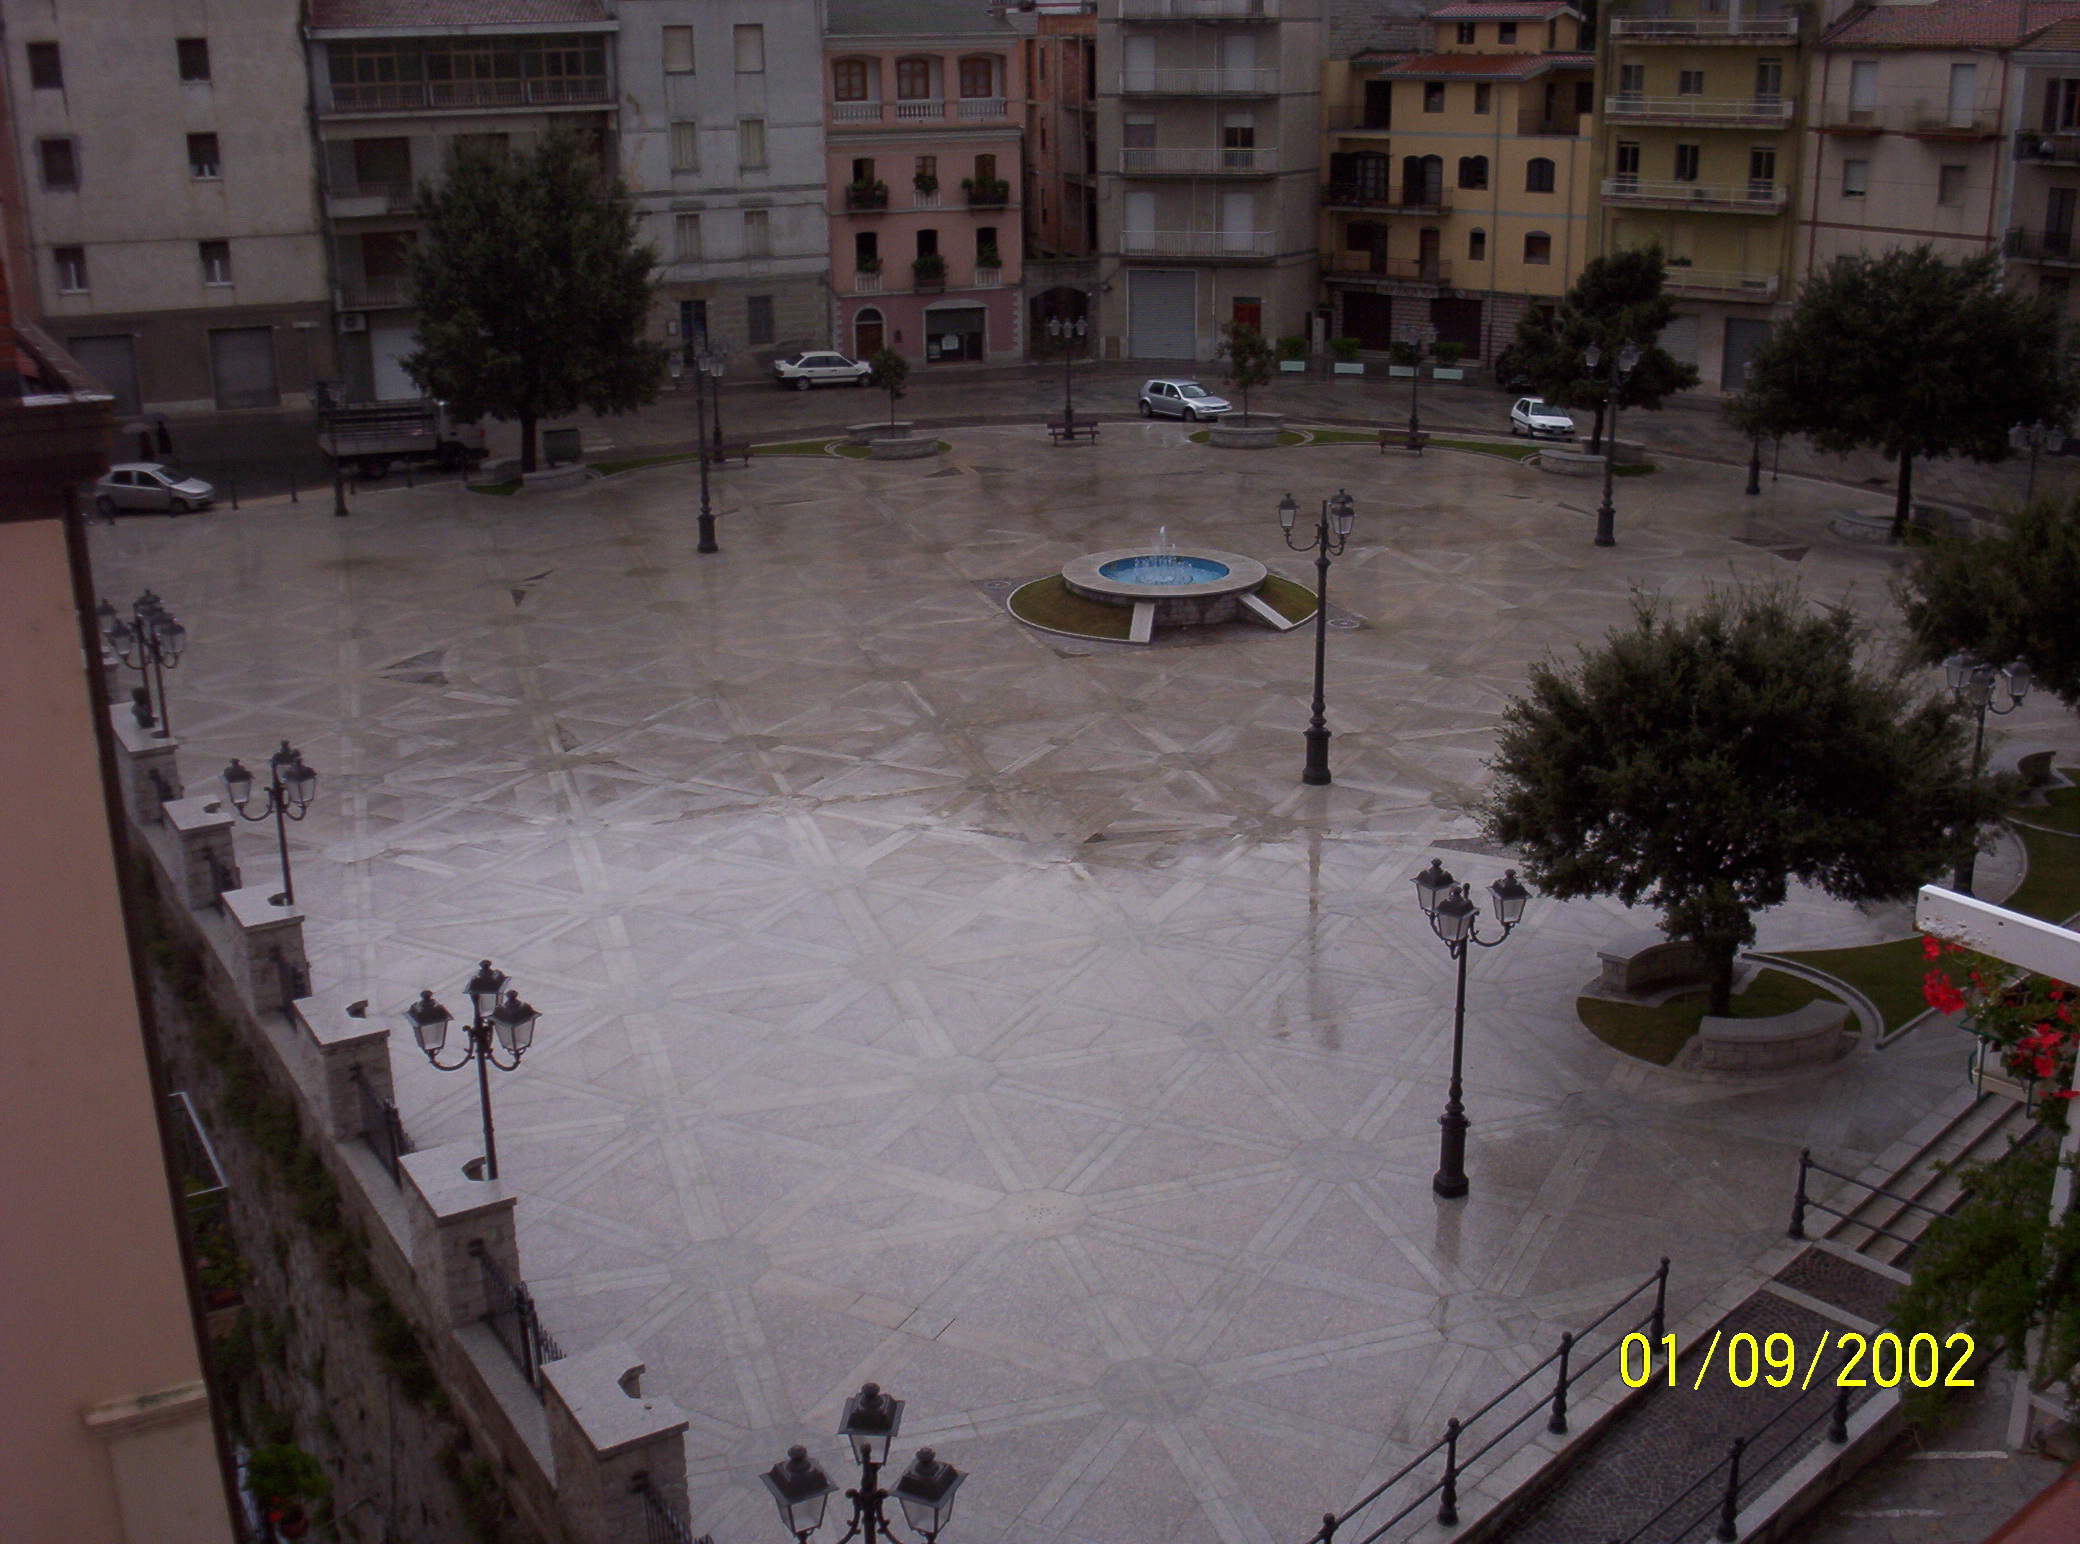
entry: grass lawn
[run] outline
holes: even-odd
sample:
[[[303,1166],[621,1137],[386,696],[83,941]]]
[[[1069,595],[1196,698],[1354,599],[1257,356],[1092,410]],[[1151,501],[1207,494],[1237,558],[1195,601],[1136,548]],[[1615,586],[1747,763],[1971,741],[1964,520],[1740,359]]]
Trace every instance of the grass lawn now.
[[[1105,605],[1070,592],[1059,574],[1031,582],[1011,594],[1008,604],[1014,618],[1062,632],[1103,639],[1127,641],[1131,623],[1131,608]]]
[[[2015,810],[2015,817],[2035,825],[2080,835],[2080,787],[2047,789],[2048,806],[2025,807]],[[2080,768],[2060,768],[2063,774],[2080,782]]]
[[[2029,871],[2021,887],[2004,903],[2008,908],[2061,925],[2080,910],[2080,834],[2038,829],[2033,824],[2014,827],[2028,850]],[[2053,811],[2031,809],[2021,812],[2016,818],[2026,819]],[[2077,791],[2057,790],[2052,798]],[[2070,807],[2061,813],[2070,818]]]
[[[1257,593],[1260,599],[1277,611],[1290,622],[1297,623],[1310,620],[1316,611],[1316,593],[1296,582],[1271,574]]]
[[[1620,478],[1646,475],[1658,471],[1657,465],[1650,463],[1638,463],[1613,467],[1613,476]]]
[[[754,446],[752,452],[756,456],[805,455],[818,456],[825,455],[832,440],[813,440]]]
[[[698,459],[697,453],[687,452],[600,461],[588,464],[594,469],[606,475],[653,466],[694,461]]]
[[[854,459],[870,459],[872,447],[865,445],[839,444],[836,448],[836,454]],[[948,452],[951,448],[949,443],[942,440],[936,442],[936,452],[942,454]]]
[[[1869,946],[1816,951],[1778,951],[1786,958],[1836,977],[1863,992],[1879,1010],[1888,1034],[1897,1031],[1928,1008],[1923,995],[1923,981],[1932,965],[1923,954],[1922,940],[1918,936]]]
[[[509,496],[518,492],[522,485],[521,479],[516,478],[496,483],[465,483],[468,490],[476,493],[503,496]]]
[[[1577,1012],[1583,1023],[1603,1042],[1628,1055],[1660,1065],[1669,1065],[1698,1029],[1708,1001],[1708,993],[1700,991],[1678,995],[1655,1007],[1585,996],[1578,999]],[[1840,1000],[1822,987],[1782,971],[1766,969],[1759,973],[1746,991],[1735,995],[1730,1004],[1732,1018],[1761,1018],[1789,1012],[1818,999]]]
[[[1312,440],[1318,440],[1321,436],[1286,430],[1281,432],[1278,442],[1279,447],[1289,447],[1308,443]],[[1198,430],[1187,437],[1194,443],[1207,445],[1210,441],[1210,430]]]

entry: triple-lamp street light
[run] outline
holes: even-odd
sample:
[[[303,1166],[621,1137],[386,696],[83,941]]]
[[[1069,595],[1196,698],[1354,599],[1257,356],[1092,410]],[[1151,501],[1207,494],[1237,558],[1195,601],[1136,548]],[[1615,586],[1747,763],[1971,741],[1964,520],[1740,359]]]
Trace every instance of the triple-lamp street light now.
[[[1502,932],[1491,940],[1477,935],[1478,907],[1469,899],[1468,886],[1456,883],[1438,858],[1413,880],[1421,908],[1458,967],[1454,1018],[1452,1060],[1447,1105],[1439,1120],[1441,1128],[1440,1164],[1432,1188],[1439,1197],[1458,1198],[1467,1195],[1470,1186],[1464,1168],[1466,1134],[1470,1125],[1462,1101],[1463,1038],[1469,946],[1494,947],[1502,943],[1520,921],[1530,895],[1511,869],[1488,888]]]
[[[272,817],[276,823],[283,884],[283,892],[269,898],[272,905],[291,906],[295,904],[285,821],[303,821],[315,792],[317,774],[303,763],[300,752],[284,740],[268,761],[269,783],[259,794],[260,808],[248,808],[255,798],[254,775],[235,756],[221,775],[227,797],[242,818],[256,823]]]
[[[477,1066],[485,1150],[483,1178],[494,1180],[499,1178],[488,1076],[490,1065],[513,1071],[530,1047],[539,1015],[515,990],[508,990],[508,977],[485,959],[466,987],[473,1011],[467,1030],[468,1044],[460,1060],[450,1065],[439,1060],[453,1015],[426,989],[405,1014],[419,1047],[439,1070],[458,1070],[475,1060]],[[510,1062],[497,1059],[500,1048],[510,1057]]]
[[[1073,426],[1073,402],[1071,394],[1071,365],[1075,344],[1087,337],[1089,329],[1088,318],[1068,318],[1056,315],[1049,317],[1046,323],[1047,334],[1061,350],[1064,366],[1064,426],[1066,430]]]
[[[686,360],[692,371],[696,413],[697,444],[700,478],[700,508],[697,527],[697,553],[708,554],[719,552],[710,494],[710,472],[711,450],[708,433],[707,400],[709,392],[720,390],[707,382],[718,382],[727,369],[728,352],[726,347],[718,343],[711,345],[705,337],[687,349]],[[718,394],[715,402],[716,440],[720,441],[720,407]]]
[[[1613,484],[1619,404],[1622,388],[1643,355],[1639,344],[1628,342],[1612,356],[1608,376],[1604,480],[1602,501],[1598,511],[1595,544],[1601,546],[1615,545]],[[1593,342],[1584,351],[1585,363],[1591,372],[1595,372],[1605,352]]]
[[[1971,781],[1975,789],[1981,770],[1984,736],[1987,714],[2004,715],[2020,708],[2032,684],[2032,672],[2027,662],[2018,659],[2004,667],[1995,667],[1963,651],[1945,658],[1944,665],[1948,686],[1959,705],[1974,713],[1976,726],[1971,766]],[[1956,873],[1954,888],[1960,893],[1970,895],[1975,875],[1976,848],[1967,852]]]
[[[126,621],[105,598],[99,603],[96,613],[103,638],[125,668],[138,671],[144,680],[144,711],[152,714],[154,689],[156,685],[156,725],[152,731],[154,738],[170,738],[170,715],[165,686],[165,671],[178,666],[186,641],[186,629],[166,611],[160,598],[148,588],[133,604],[131,617]]]
[[[852,1506],[849,1526],[834,1544],[843,1544],[859,1535],[869,1544],[885,1538],[903,1544],[884,1512],[890,1496],[900,1502],[910,1528],[931,1544],[951,1519],[956,1494],[966,1474],[938,1460],[932,1448],[921,1448],[892,1491],[883,1489],[878,1481],[901,1423],[904,1401],[886,1396],[877,1384],[868,1381],[844,1406],[838,1433],[847,1438],[861,1471],[860,1485],[843,1493]],[[782,1524],[799,1544],[808,1544],[823,1522],[828,1499],[838,1488],[800,1445],[789,1447],[786,1458],[759,1477],[774,1500]]]
[[[1325,721],[1325,661],[1327,610],[1326,587],[1331,558],[1342,555],[1354,523],[1354,503],[1347,491],[1341,490],[1321,503],[1315,535],[1307,543],[1295,543],[1293,536],[1299,505],[1288,492],[1278,506],[1278,518],[1287,546],[1296,551],[1317,553],[1316,627],[1312,716],[1305,733],[1306,757],[1302,780],[1307,785],[1327,785],[1332,781],[1328,758],[1329,731]]]

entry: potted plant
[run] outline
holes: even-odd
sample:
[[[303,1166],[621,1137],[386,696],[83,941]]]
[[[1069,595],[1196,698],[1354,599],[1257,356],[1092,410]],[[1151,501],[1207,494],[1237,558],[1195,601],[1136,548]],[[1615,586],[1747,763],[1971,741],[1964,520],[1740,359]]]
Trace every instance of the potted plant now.
[[[1391,377],[1411,378],[1417,376],[1421,355],[1420,345],[1405,341],[1396,341],[1390,345],[1388,372]]]
[[[310,1531],[311,1522],[305,1504],[322,1501],[330,1491],[330,1479],[314,1456],[292,1445],[279,1443],[256,1448],[246,1459],[245,1483],[277,1536],[299,1540]]]
[[[946,271],[944,255],[936,253],[920,254],[912,263],[913,281],[918,288],[932,288],[943,287]]]
[[[1345,336],[1329,339],[1329,345],[1334,358],[1332,373],[1339,375],[1364,375],[1365,367],[1359,358],[1361,342],[1358,338]]]
[[[882,261],[878,255],[862,255],[855,258],[855,272],[862,274],[879,274],[882,270]]]
[[[1432,354],[1435,361],[1432,373],[1433,379],[1446,380],[1463,380],[1467,372],[1458,365],[1467,352],[1465,345],[1453,342],[1441,341],[1433,346]]]
[[[1006,179],[979,179],[969,178],[962,180],[961,186],[970,205],[990,207],[1005,205],[1008,201],[1009,185]]]
[[[939,180],[935,173],[919,171],[913,176],[913,188],[919,195],[930,196],[939,192]]]
[[[878,180],[849,183],[846,190],[847,209],[881,209],[887,206],[889,191],[886,183]]]
[[[1276,345],[1279,372],[1284,373],[1304,373],[1306,368],[1306,338],[1300,335],[1287,335],[1278,339]]]
[[[977,249],[976,266],[978,270],[989,269],[997,269],[1002,266],[999,250],[994,246],[982,246]]]

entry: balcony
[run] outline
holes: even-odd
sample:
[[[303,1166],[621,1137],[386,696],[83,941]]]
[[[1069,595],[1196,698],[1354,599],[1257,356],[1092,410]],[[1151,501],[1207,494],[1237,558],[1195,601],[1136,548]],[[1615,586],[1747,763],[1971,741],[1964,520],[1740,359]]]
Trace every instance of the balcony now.
[[[1783,211],[1788,201],[1788,188],[1783,183],[1767,182],[1724,184],[1617,177],[1604,179],[1601,186],[1603,201],[1616,205],[1773,216]]]
[[[610,105],[614,99],[606,75],[578,77],[514,78],[412,82],[336,83],[331,86],[332,113],[390,113],[433,110]]]
[[[1002,121],[1008,118],[1008,104],[1005,98],[960,98],[956,104],[956,118],[961,121]]]
[[[1008,205],[1010,197],[1010,184],[1005,178],[979,182],[963,181],[963,192],[966,205],[970,208],[985,209],[1002,209]]]
[[[1451,263],[1441,259],[1392,259],[1375,252],[1348,251],[1325,254],[1327,271],[1333,276],[1365,276],[1397,282],[1448,288],[1451,283]]]
[[[894,105],[894,117],[897,122],[944,121],[946,105],[943,100],[931,99],[913,99],[909,100],[898,100]]]
[[[1124,256],[1149,256],[1219,258],[1262,258],[1274,255],[1277,248],[1277,231],[1127,231],[1122,234],[1120,250]]]
[[[335,308],[341,310],[362,310],[395,308],[409,304],[409,282],[403,275],[344,279],[335,289]]]
[[[1609,37],[1636,43],[1737,43],[1750,40],[1768,41],[1795,38],[1799,30],[1799,18],[1795,15],[1736,17],[1677,18],[1632,16],[1610,18]]]
[[[834,124],[882,123],[885,104],[878,101],[839,101],[831,104],[831,119]]]
[[[1135,176],[1179,175],[1184,176],[1214,175],[1219,176],[1271,175],[1278,171],[1276,147],[1231,148],[1195,147],[1127,147],[1122,149],[1120,166],[1123,174]]]
[[[1907,120],[1903,132],[1913,137],[1936,141],[1969,142],[1998,138],[2000,132],[1991,114],[1972,113],[1932,114],[1918,108]]]
[[[1700,96],[1653,97],[1630,94],[1619,94],[1606,97],[1605,117],[1614,122],[1663,123],[1689,126],[1780,127],[1788,125],[1794,116],[1795,98],[1781,97],[1738,99],[1711,98]]]
[[[844,210],[849,213],[878,213],[887,211],[890,191],[884,182],[847,184],[844,191]]]
[[[1002,271],[1000,266],[992,265],[988,266],[978,265],[974,270],[972,288],[990,288],[1002,286]]]
[[[1260,23],[1277,21],[1280,14],[1280,0],[1120,0],[1120,19],[1124,21],[1147,22],[1159,21]]]
[[[1882,110],[1875,107],[1847,107],[1831,104],[1825,108],[1822,121],[1818,126],[1821,132],[1832,135],[1853,136],[1875,136],[1885,132],[1886,127]]]
[[[326,215],[338,219],[377,217],[411,210],[413,202],[413,187],[409,182],[345,184],[330,186],[326,189]]]
[[[1321,189],[1321,203],[1325,208],[1357,210],[1386,214],[1399,214],[1440,217],[1449,213],[1452,206],[1446,193],[1440,191],[1411,199],[1404,193],[1391,193],[1386,189],[1346,184],[1328,184]]]
[[[854,294],[877,294],[883,292],[882,276],[880,268],[871,270],[857,269],[854,274],[851,289]]]
[[[1390,123],[1369,121],[1365,108],[1361,105],[1325,103],[1323,109],[1325,130],[1338,135],[1390,134],[1392,130]]]
[[[1670,294],[1703,298],[1771,300],[1778,295],[1779,279],[1777,275],[1754,275],[1735,272],[1701,269],[1679,265],[1670,265],[1665,269],[1664,288]]]
[[[2014,159],[2053,165],[2080,165],[2080,134],[2071,129],[2055,134],[2020,132],[2015,136]]]
[[[2035,231],[2015,227],[2007,231],[2002,248],[2008,256],[2049,266],[2064,267],[2080,267],[2080,240],[2069,230]]]
[[[916,211],[935,211],[944,208],[944,194],[936,189],[928,193],[916,190],[913,186],[909,207]]]
[[[1119,78],[1120,95],[1177,96],[1276,96],[1279,90],[1278,68],[1158,67],[1122,71]]]

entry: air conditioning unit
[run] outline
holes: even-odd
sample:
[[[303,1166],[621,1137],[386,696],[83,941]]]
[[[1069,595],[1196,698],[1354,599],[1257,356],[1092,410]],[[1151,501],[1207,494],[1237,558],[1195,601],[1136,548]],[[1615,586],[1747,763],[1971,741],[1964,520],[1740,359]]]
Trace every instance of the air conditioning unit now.
[[[367,331],[366,313],[358,312],[342,312],[339,317],[339,330],[343,333],[358,333]]]

